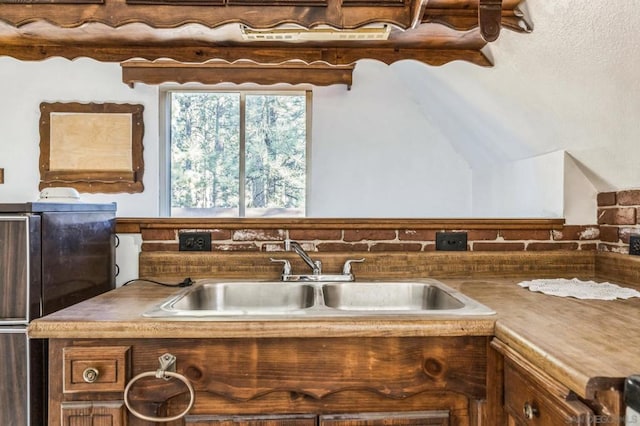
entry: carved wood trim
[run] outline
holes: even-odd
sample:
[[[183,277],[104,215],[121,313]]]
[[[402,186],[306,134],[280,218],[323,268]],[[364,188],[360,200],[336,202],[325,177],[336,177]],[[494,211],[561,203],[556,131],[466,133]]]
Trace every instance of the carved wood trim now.
[[[168,351],[177,357],[178,372],[185,375],[192,383],[197,393],[216,395],[235,401],[252,401],[272,393],[289,392],[319,399],[344,391],[361,390],[387,398],[400,399],[427,392],[450,392],[474,399],[484,399],[486,395],[487,336],[462,336],[457,337],[400,338],[396,337],[342,339],[338,338],[214,339],[165,339],[145,341],[122,340],[121,344],[132,346],[132,375],[157,369],[157,352]],[[185,393],[185,387],[179,382],[160,383],[131,388],[130,401],[160,401]],[[322,363],[316,363],[318,353],[322,353]],[[289,358],[282,354],[296,354]]]
[[[144,23],[153,28],[177,28],[188,23],[194,23],[213,28],[230,23],[241,23],[253,28],[270,28],[283,23],[292,23],[308,28],[324,24],[337,28],[354,28],[375,22],[392,24],[400,28],[407,29],[411,24],[411,8],[408,3],[396,8],[370,0],[368,5],[359,4],[349,7],[342,7],[342,0],[276,0],[265,6],[265,2],[257,0],[246,0],[249,4],[241,0],[232,0],[231,4],[227,1],[219,5],[220,0],[203,0],[212,2],[211,6],[203,5],[197,0],[188,0],[181,5],[178,0],[141,0],[145,1],[158,1],[157,7],[149,8],[142,4],[128,4],[129,0],[105,0],[101,7],[88,9],[79,5],[42,3],[37,9],[26,8],[19,4],[8,4],[3,7],[2,20],[17,27],[36,21],[44,20],[60,27],[69,28],[77,27],[90,22],[100,22],[113,28],[132,23]],[[256,4],[263,6],[256,14]],[[209,12],[204,6],[213,8]],[[384,0],[396,2],[400,0]]]
[[[530,32],[533,26],[523,11],[518,8],[520,0],[219,0],[0,0],[2,20],[7,24],[5,29],[0,28],[0,55],[23,60],[39,60],[59,56],[69,59],[88,57],[101,61],[120,62],[135,58],[150,60],[168,58],[181,62],[199,63],[212,59],[219,59],[231,62],[244,59],[260,63],[278,63],[291,60],[301,60],[307,63],[322,61],[335,65],[346,65],[361,59],[375,59],[388,64],[401,60],[410,59],[437,66],[456,60],[462,60],[481,66],[493,66],[491,58],[481,51],[488,41],[496,40],[501,27],[521,32]],[[339,29],[352,29],[375,23],[386,23],[405,31],[394,31],[388,43],[379,44],[363,43],[359,41],[315,43],[308,42],[277,46],[266,46],[260,42],[243,42],[233,39],[180,38],[167,31],[157,36],[155,29],[182,29],[191,23],[213,29],[230,24],[242,24],[255,29],[273,28],[282,24],[295,24],[305,28],[327,25]],[[141,23],[147,26],[146,32],[134,33],[118,32],[113,29],[132,23]],[[83,26],[98,25],[104,26],[98,31],[87,31]],[[33,8],[25,7],[25,3],[39,5]],[[31,24],[28,30],[20,29],[25,24]],[[458,32],[439,28],[440,24]],[[63,35],[57,28],[66,28]]]
[[[21,60],[41,60],[51,57],[59,56],[69,59],[87,56],[101,61],[120,62],[135,58],[142,58],[150,60],[169,57],[177,61],[198,63],[210,58],[220,58],[230,62],[246,59],[261,63],[279,63],[291,60],[301,60],[308,63],[323,61],[333,65],[348,65],[363,59],[376,59],[388,65],[401,60],[412,59],[429,65],[440,66],[456,60],[463,60],[479,66],[489,67],[493,65],[493,60],[479,49],[483,46],[464,48],[424,48],[402,47],[379,47],[375,48],[355,47],[275,47],[264,48],[237,46],[232,47],[157,45],[140,46],[132,45],[104,45],[97,47],[91,44],[76,43],[72,45],[54,44],[24,44],[18,41],[18,44],[0,44],[0,55],[10,56]]]
[[[287,62],[278,64],[261,64],[245,61],[230,63],[223,61],[212,61],[201,63],[182,63],[175,61],[161,60],[152,62],[136,60],[121,62],[123,82],[132,87],[137,82],[148,84],[161,84],[167,82],[176,82],[180,83],[195,82],[206,84],[213,84],[229,82],[238,84],[248,82],[267,85],[279,83],[299,84],[306,83],[318,86],[324,86],[336,84],[344,84],[350,87],[352,83],[352,75],[356,64],[346,65],[330,65],[326,63],[316,63],[308,64],[298,61]]]

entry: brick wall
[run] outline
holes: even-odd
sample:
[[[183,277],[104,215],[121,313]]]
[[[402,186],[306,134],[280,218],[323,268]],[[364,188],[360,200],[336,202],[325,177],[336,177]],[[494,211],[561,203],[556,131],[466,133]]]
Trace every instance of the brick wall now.
[[[628,253],[629,235],[640,235],[640,189],[612,192],[599,193],[597,198],[598,206],[598,222],[600,229],[600,239],[599,250],[620,253]]]
[[[438,231],[467,231],[469,251],[526,251],[595,250],[628,254],[629,235],[640,234],[640,189],[622,191],[598,193],[597,224],[581,225],[562,225],[562,220],[487,220],[437,220],[433,219],[413,220],[366,219],[362,220],[340,219],[329,220],[299,219],[274,221],[270,220],[220,220],[206,219],[187,222],[179,219],[118,219],[118,232],[141,233],[143,241],[142,251],[178,251],[179,233],[194,231],[210,233],[212,238],[212,251],[241,252],[269,252],[282,251],[286,237],[300,242],[306,250],[318,252],[426,252],[435,250],[435,236]]]
[[[439,229],[416,229],[410,228],[382,229],[350,228],[347,222],[342,229],[304,229],[283,227],[263,229],[259,227],[234,229],[206,228],[201,227],[193,228],[178,227],[174,229],[141,229],[143,242],[142,251],[178,251],[178,233],[193,231],[210,233],[212,237],[212,251],[263,252],[282,251],[286,237],[300,242],[306,251],[329,252],[357,251],[361,252],[434,251],[436,233]],[[467,231],[468,242],[467,247],[469,251],[539,251],[562,250],[597,250],[600,234],[597,224],[587,226],[550,226],[546,229],[538,227],[516,229],[467,229],[463,227],[456,229],[440,229],[446,231]]]

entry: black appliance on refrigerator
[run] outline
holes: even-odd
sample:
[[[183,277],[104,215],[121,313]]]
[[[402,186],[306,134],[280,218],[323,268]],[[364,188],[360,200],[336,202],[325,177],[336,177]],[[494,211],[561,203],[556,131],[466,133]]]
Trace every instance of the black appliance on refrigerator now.
[[[115,203],[100,204],[35,202],[34,203],[0,204],[0,426],[40,426],[46,424],[47,399],[47,345],[45,340],[28,338],[27,329],[29,321],[115,288]]]
[[[640,373],[626,378],[624,391],[625,393],[624,399],[625,399],[626,408],[625,425],[630,426],[640,426]]]

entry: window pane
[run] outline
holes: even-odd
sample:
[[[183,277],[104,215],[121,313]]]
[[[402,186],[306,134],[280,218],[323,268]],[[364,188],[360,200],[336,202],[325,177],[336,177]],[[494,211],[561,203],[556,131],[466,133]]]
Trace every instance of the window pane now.
[[[246,95],[245,153],[246,159],[245,203],[247,216],[304,216],[306,177],[306,98],[304,94],[298,95]]]
[[[238,93],[171,93],[171,127],[170,131],[171,169],[171,216],[239,216],[239,149],[240,97]]]

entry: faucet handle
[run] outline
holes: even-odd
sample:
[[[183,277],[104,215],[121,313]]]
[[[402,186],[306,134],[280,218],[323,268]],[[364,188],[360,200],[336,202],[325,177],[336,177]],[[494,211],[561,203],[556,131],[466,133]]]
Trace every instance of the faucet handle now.
[[[314,261],[315,267],[313,271],[315,275],[321,275],[322,273],[322,263],[320,260],[316,260]]]
[[[291,267],[290,261],[286,259],[278,259],[270,258],[270,261],[276,263],[282,263],[283,265],[283,270],[282,275],[291,275],[292,268]]]
[[[361,263],[365,261],[365,257],[360,259],[352,259],[346,260],[343,266],[343,272],[341,272],[345,275],[348,275],[352,273],[352,269],[351,264],[354,263]]]

